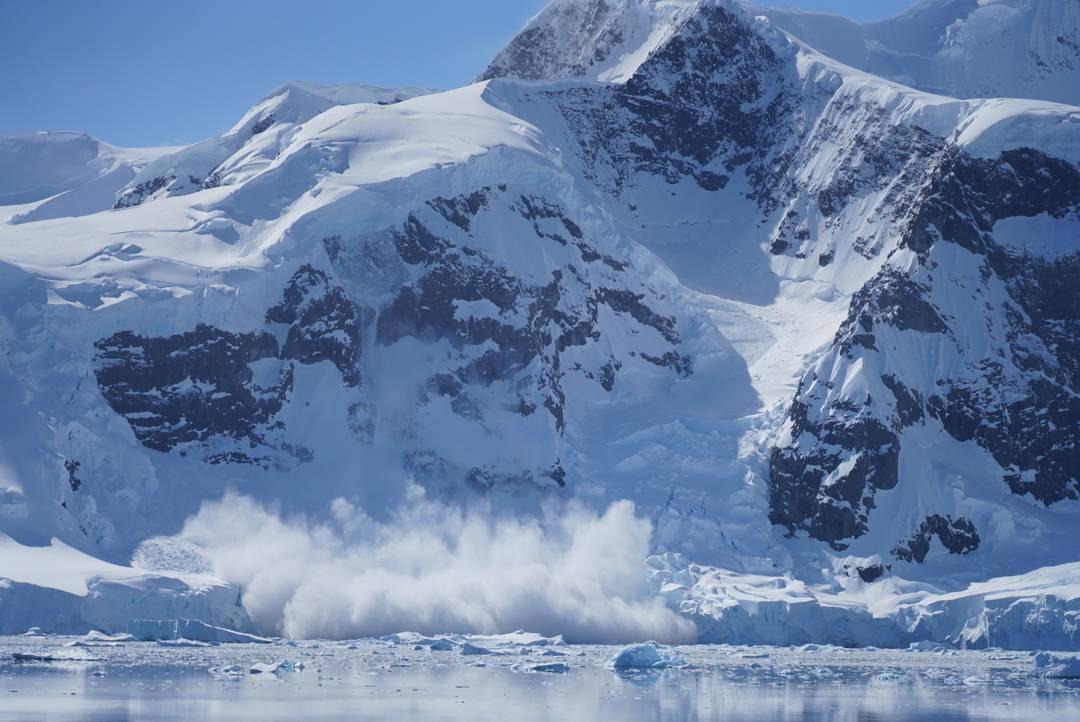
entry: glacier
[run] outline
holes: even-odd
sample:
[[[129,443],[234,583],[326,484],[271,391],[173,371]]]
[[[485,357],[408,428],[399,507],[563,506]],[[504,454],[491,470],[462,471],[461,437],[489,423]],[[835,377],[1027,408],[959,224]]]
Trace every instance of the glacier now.
[[[225,134],[182,149],[120,149],[77,133],[0,138],[0,633],[126,631],[130,619],[188,620],[261,635],[348,637],[402,631],[498,634],[525,627],[580,642],[697,642],[1080,649],[1079,448],[1080,111],[1069,63],[1075,4],[926,0],[887,24],[855,27],[836,18],[756,7],[732,0],[557,0],[539,13],[469,86],[444,91],[289,83],[273,91]],[[937,56],[979,57],[989,29],[1004,30],[1015,68],[1031,60],[1024,39],[1043,47],[1047,72],[992,84]],[[427,582],[433,561],[418,550],[437,543],[451,576],[475,564],[483,604],[464,604],[460,581]],[[326,580],[353,576],[364,582],[327,592]],[[920,41],[921,61],[902,43]]]

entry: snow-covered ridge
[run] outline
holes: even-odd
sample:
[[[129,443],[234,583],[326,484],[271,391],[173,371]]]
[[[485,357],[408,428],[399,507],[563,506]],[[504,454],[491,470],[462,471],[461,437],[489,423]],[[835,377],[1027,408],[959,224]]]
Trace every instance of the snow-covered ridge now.
[[[753,12],[840,62],[924,91],[959,97],[1010,97],[1039,99],[1075,105],[1080,104],[1080,4],[1072,0],[922,0],[895,17],[862,25],[837,15],[766,6],[753,7]]]
[[[188,194],[197,190],[237,184],[274,161],[290,139],[291,131],[332,107],[357,104],[388,105],[432,92],[418,88],[391,89],[360,85],[323,85],[294,81],[276,89],[244,115],[232,129],[220,137],[207,140],[161,157],[149,164],[118,193],[115,205],[119,208],[130,207],[155,197]]]
[[[68,132],[43,132],[26,135],[0,136],[0,223],[22,223],[66,216],[83,215],[110,208],[115,201],[115,193],[130,181],[142,167],[155,158],[174,149],[168,148],[129,149],[112,146],[84,133]]]
[[[561,78],[586,77],[597,80],[618,82],[625,81],[650,54],[675,32],[678,24],[694,10],[698,0],[556,0],[543,9],[492,62],[481,78],[512,77],[527,80],[553,80]]]

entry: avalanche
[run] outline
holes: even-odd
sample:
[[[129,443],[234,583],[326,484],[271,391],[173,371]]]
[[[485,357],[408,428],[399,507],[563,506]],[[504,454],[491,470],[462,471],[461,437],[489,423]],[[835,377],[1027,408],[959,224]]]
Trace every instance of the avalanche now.
[[[129,620],[188,620],[247,633],[340,637],[401,631],[503,633],[522,627],[581,639],[902,646],[931,642],[966,648],[1079,649],[1080,577],[1076,553],[1080,259],[1080,109],[1072,105],[1074,5],[1006,0],[972,4],[926,0],[899,18],[870,26],[722,0],[557,0],[531,20],[472,85],[446,91],[289,83],[269,94],[226,133],[186,148],[123,150],[75,133],[0,138],[0,631],[126,632]],[[1020,76],[981,77],[984,61],[990,30],[1000,31]],[[416,552],[426,535],[438,537],[442,556]]]

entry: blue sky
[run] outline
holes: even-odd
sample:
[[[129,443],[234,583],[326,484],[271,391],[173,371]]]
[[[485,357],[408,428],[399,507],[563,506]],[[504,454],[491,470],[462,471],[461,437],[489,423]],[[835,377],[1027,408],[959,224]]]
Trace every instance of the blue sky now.
[[[0,134],[60,129],[85,131],[113,143],[130,146],[189,143],[224,131],[272,88],[287,80],[452,87],[468,82],[546,0],[189,0],[0,0]],[[771,2],[839,12],[863,21],[894,15],[911,0],[788,0]]]

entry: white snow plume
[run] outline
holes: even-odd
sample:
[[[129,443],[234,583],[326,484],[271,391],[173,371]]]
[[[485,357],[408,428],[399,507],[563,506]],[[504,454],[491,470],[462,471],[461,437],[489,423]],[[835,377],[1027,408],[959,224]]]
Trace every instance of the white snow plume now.
[[[502,518],[477,511],[466,511],[426,499],[420,490],[412,488],[407,503],[387,522],[375,522],[362,510],[343,499],[333,501],[329,522],[319,523],[300,517],[286,517],[248,497],[228,493],[221,501],[206,503],[185,525],[181,537],[202,547],[219,575],[244,587],[243,604],[259,629],[295,638],[356,638],[412,630],[428,634],[451,632],[496,633],[525,628],[545,634],[563,634],[568,641],[610,643],[650,639],[688,643],[697,637],[693,623],[675,614],[649,589],[645,565],[652,524],[637,516],[630,501],[615,502],[601,515],[572,504],[530,520]]]

